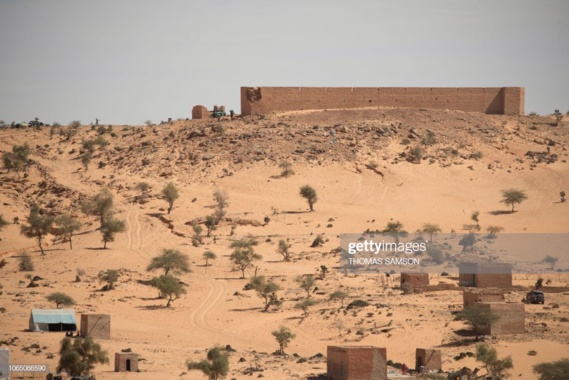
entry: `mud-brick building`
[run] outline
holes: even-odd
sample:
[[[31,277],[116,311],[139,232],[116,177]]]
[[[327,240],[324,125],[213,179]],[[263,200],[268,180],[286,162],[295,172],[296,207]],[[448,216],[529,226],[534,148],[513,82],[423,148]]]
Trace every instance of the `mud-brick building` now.
[[[123,352],[119,353],[115,353],[115,372],[138,372],[138,354],[130,352]]]
[[[420,293],[426,291],[429,284],[429,278],[428,273],[403,272],[401,275],[400,285],[405,293]]]
[[[104,314],[81,314],[81,324],[80,330],[81,336],[85,337],[89,336],[95,339],[111,339],[111,319],[110,315]]]
[[[416,348],[416,358],[415,367],[416,371],[420,371],[422,366],[423,367],[428,370],[442,370],[442,355],[440,350],[430,349]]]
[[[370,346],[328,346],[327,353],[327,375],[329,380],[387,380],[387,359],[386,348],[382,348]]]
[[[459,286],[486,288],[511,288],[513,283],[512,280],[512,265],[507,263],[491,262],[461,262],[459,265]]]
[[[468,288],[463,290],[463,308],[465,309],[472,306],[477,303],[500,302],[505,302],[505,294],[503,289],[497,288]]]
[[[192,112],[192,119],[206,119],[211,118],[211,114],[205,106],[199,105],[197,105],[193,107]]]
[[[488,328],[481,332],[485,335],[499,335],[520,334],[525,333],[525,305],[521,303],[491,302],[480,302],[471,307],[479,307],[491,310],[492,312],[500,317],[497,321],[493,322]]]

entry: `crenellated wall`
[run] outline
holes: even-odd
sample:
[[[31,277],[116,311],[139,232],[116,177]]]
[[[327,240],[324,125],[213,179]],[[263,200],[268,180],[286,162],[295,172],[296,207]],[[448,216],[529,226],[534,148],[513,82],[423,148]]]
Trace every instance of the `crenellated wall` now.
[[[255,114],[264,114],[274,111],[278,112],[313,109],[328,109],[374,107],[382,106],[389,107],[422,108],[459,110],[469,112],[478,112],[493,114],[524,115],[525,88],[521,87],[461,88],[394,88],[382,87],[378,88],[364,87],[351,88],[347,87],[241,87],[241,114],[245,116]]]

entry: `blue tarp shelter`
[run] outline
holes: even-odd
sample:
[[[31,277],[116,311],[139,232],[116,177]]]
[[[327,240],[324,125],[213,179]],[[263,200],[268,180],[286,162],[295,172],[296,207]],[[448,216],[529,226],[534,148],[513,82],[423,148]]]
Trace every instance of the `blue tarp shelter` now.
[[[75,311],[72,309],[32,309],[29,321],[29,331],[44,331],[48,332],[57,331],[77,331],[76,323],[77,325]]]

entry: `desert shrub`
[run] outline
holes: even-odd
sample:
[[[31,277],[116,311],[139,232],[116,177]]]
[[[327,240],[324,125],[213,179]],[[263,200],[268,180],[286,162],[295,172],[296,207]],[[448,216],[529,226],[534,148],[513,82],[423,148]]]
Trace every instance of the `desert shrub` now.
[[[26,253],[24,253],[20,256],[19,261],[19,270],[22,271],[33,271],[34,269],[34,265],[32,259],[30,255]]]
[[[427,133],[425,137],[423,139],[422,137],[421,144],[422,144],[426,146],[433,145],[437,142],[434,132],[427,130]]]
[[[186,364],[188,370],[201,370],[205,376],[207,376],[209,380],[217,380],[225,377],[229,371],[229,355],[226,350],[220,347],[214,347],[208,351],[206,359],[199,362],[187,361]]]
[[[282,168],[281,177],[287,177],[294,174],[294,170],[292,169],[292,165],[290,162],[284,161],[279,164],[279,168]]]
[[[217,124],[213,126],[212,127],[212,131],[221,135],[225,133],[225,126],[221,124]]]
[[[477,151],[473,153],[468,156],[472,159],[477,160],[481,159],[483,157],[483,153],[479,151]]]
[[[366,167],[372,170],[378,169],[376,168],[379,166],[377,162],[373,161],[370,161],[370,162],[366,164]]]
[[[430,248],[427,250],[427,254],[435,264],[439,265],[443,263],[444,260],[444,256],[441,250],[437,248]]]
[[[323,245],[325,241],[322,235],[318,234],[316,237],[313,241],[311,245],[312,249],[313,248],[319,247]]]
[[[107,283],[104,288],[104,290],[110,290],[114,289],[114,285],[118,280],[119,276],[119,272],[118,271],[113,269],[110,269],[105,271],[101,271],[98,275],[99,280]]]
[[[345,308],[349,310],[349,309],[365,307],[369,306],[369,303],[363,300],[359,299],[353,301]]]
[[[297,303],[296,305],[295,303],[295,308],[300,309],[303,311],[303,317],[309,316],[308,315],[308,309],[312,306],[316,304],[317,302],[311,298],[305,298]]]
[[[415,147],[410,149],[407,155],[406,156],[407,161],[414,163],[420,163],[421,160],[423,156],[423,152],[421,148],[418,146]]]

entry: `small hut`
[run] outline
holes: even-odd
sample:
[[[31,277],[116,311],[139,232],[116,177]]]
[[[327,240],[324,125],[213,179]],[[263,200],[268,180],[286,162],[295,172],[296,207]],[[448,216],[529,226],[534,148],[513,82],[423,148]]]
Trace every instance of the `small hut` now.
[[[415,367],[416,371],[420,371],[422,366],[427,370],[442,370],[442,356],[440,350],[416,348],[416,363]]]
[[[405,293],[420,293],[426,290],[426,289],[429,284],[429,278],[428,273],[422,273],[403,272],[401,275],[400,285]]]
[[[386,348],[382,348],[370,346],[328,346],[327,351],[327,375],[329,380],[357,380],[361,379],[372,380],[387,380],[387,361]]]
[[[130,352],[123,352],[119,353],[115,353],[115,372],[138,372],[138,354]]]

